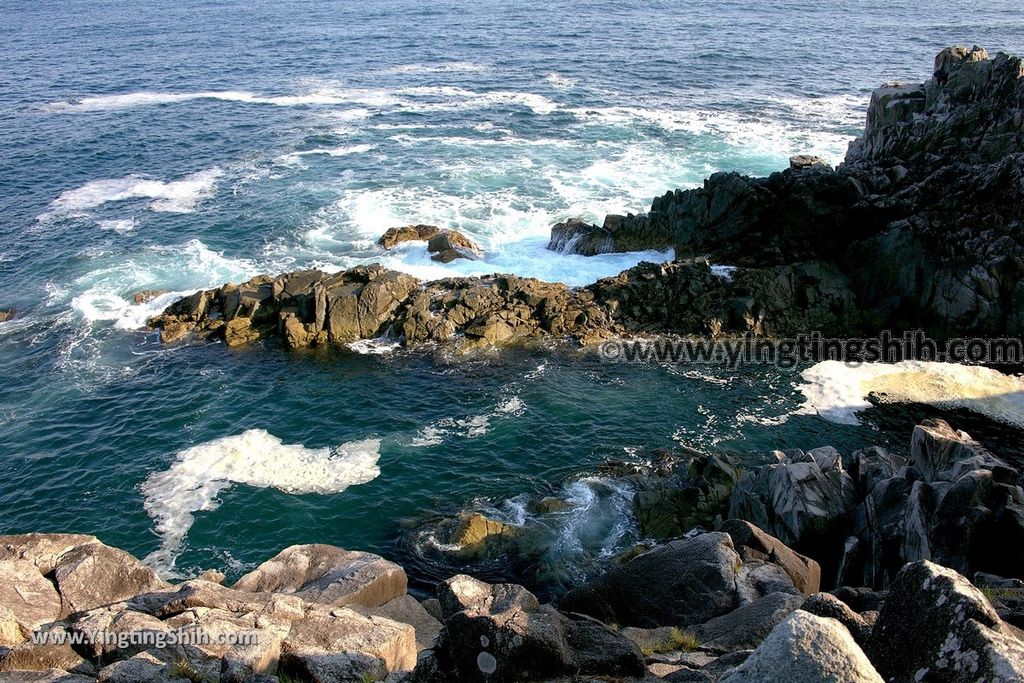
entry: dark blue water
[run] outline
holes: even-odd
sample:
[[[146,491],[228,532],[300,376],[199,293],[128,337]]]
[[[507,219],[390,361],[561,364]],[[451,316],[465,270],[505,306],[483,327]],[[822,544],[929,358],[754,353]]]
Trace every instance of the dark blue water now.
[[[805,2],[435,2],[87,2],[4,2],[0,13],[0,308],[14,307],[19,317],[0,326],[0,531],[59,530],[88,532],[185,574],[214,565],[236,571],[294,542],[319,541],[406,558],[422,579],[434,569],[418,565],[408,529],[425,516],[473,504],[517,520],[520,494],[569,496],[579,512],[554,522],[551,552],[582,561],[636,540],[628,515],[628,491],[609,490],[588,477],[605,460],[638,457],[639,449],[683,444],[750,455],[773,448],[905,441],[879,424],[839,425],[795,412],[804,401],[793,372],[612,366],[568,353],[510,352],[482,358],[448,359],[428,354],[292,353],[265,348],[163,347],[139,326],[178,293],[267,272],[311,266],[335,269],[376,260],[423,277],[503,271],[581,284],[666,253],[571,257],[544,250],[550,224],[573,215],[598,221],[605,213],[644,210],[652,197],[674,187],[694,186],[716,169],[767,174],[795,153],[816,153],[837,161],[859,128],[871,88],[893,78],[925,79],[936,50],[957,42],[1022,52],[1024,25],[1017,3]],[[386,255],[373,242],[388,227],[412,222],[455,226],[478,240],[488,253],[484,262],[437,265],[417,245]],[[144,288],[171,292],[149,305],[135,306],[130,297]]]

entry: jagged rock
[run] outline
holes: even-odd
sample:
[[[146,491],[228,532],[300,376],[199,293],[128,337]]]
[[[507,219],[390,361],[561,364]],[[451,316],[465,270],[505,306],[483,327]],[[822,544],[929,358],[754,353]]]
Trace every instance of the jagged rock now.
[[[645,670],[643,660],[636,645],[600,622],[582,615],[564,614],[547,605],[540,605],[535,596],[520,586],[509,584],[490,585],[461,574],[443,582],[438,590],[446,631],[445,646],[462,681],[506,681],[539,680],[572,675],[641,676]]]
[[[442,627],[440,620],[430,613],[416,599],[409,595],[402,595],[376,608],[368,608],[352,604],[351,609],[365,615],[371,615],[383,617],[400,623],[412,625],[415,630],[417,649],[421,651],[433,648],[440,634]]]
[[[714,651],[726,652],[756,648],[775,627],[782,620],[801,605],[803,598],[787,593],[771,593],[722,616],[716,617],[694,628],[694,632],[697,636],[702,647]]]
[[[428,241],[440,232],[440,228],[432,225],[418,224],[393,228],[389,228],[378,240],[378,245],[386,249],[391,249],[402,243],[410,241]]]
[[[0,323],[6,322],[14,318],[16,312],[12,309],[0,309]]]
[[[602,226],[590,224],[578,219],[570,219],[552,226],[548,250],[591,256],[604,253],[655,250],[664,251],[672,246],[673,236],[667,225],[661,222],[651,223],[646,215],[636,216],[631,214],[626,216],[618,215],[607,215]]]
[[[744,562],[758,560],[772,563],[779,566],[784,570],[800,593],[807,595],[815,593],[820,589],[821,571],[819,564],[815,560],[795,552],[779,540],[747,521],[736,519],[724,521],[720,530],[730,535],[736,551]]]
[[[866,649],[878,670],[888,681],[1017,681],[1024,678],[1024,645],[1001,620],[981,592],[955,571],[926,561],[907,564],[896,578],[869,639]]]
[[[428,250],[432,255],[432,260],[447,263],[460,258],[474,260],[483,259],[483,250],[475,243],[460,232],[453,230],[442,230],[428,240]]]
[[[744,473],[733,490],[729,513],[731,519],[746,520],[776,537],[785,544],[800,549],[813,547],[817,555],[832,567],[841,553],[835,539],[835,533],[856,505],[855,483],[842,466],[842,459],[833,448],[819,448],[806,453],[796,450],[776,454],[777,462]]]
[[[707,533],[689,539],[673,541],[642,554],[569,591],[560,602],[561,609],[590,615],[608,623],[644,627],[669,626],[683,624],[698,624],[733,610],[741,604],[737,589],[737,575],[743,563],[735,551],[728,535],[721,533]]]
[[[812,155],[801,155],[790,156],[789,165],[791,169],[799,169],[819,166],[829,168],[831,171],[831,167],[826,161],[820,157]]]
[[[839,622],[797,610],[776,626],[756,650],[737,668],[722,678],[723,683],[758,683],[768,680],[787,681],[791,683],[817,683],[821,681],[843,681],[849,683],[882,683],[883,679],[847,631]]]
[[[281,647],[281,666],[286,670],[320,681],[341,680],[355,672],[374,673],[377,668],[374,660],[382,662],[385,672],[411,671],[417,662],[417,652],[414,627],[381,617],[362,615],[350,609],[319,606],[308,611],[304,617],[293,624]]]
[[[282,634],[267,629],[260,632],[257,637],[249,642],[237,643],[224,653],[221,660],[220,683],[257,683],[259,675],[276,673],[279,663],[283,639]]]
[[[834,619],[844,625],[857,643],[864,647],[871,632],[871,627],[862,616],[857,613],[841,600],[835,596],[827,593],[817,593],[807,598],[799,608],[804,611],[822,617]]]
[[[1012,540],[1024,537],[1024,495],[1022,475],[991,454],[967,434],[958,431],[942,420],[928,419],[914,429],[908,461],[893,476],[882,478],[894,463],[880,463],[874,477],[874,484],[852,514],[854,536],[848,541],[840,580],[845,583],[885,586],[906,562],[930,559],[961,572],[990,571],[1024,578],[1024,550]]]
[[[408,579],[403,568],[374,554],[357,551],[347,551],[330,545],[314,544],[291,546],[239,579],[233,587],[238,590],[253,592],[272,592],[293,595],[307,601],[338,606],[356,604],[368,607],[378,607],[405,594]]]
[[[147,303],[158,297],[168,293],[166,290],[157,290],[148,289],[137,292],[132,296],[132,300],[135,305],[139,305]]]

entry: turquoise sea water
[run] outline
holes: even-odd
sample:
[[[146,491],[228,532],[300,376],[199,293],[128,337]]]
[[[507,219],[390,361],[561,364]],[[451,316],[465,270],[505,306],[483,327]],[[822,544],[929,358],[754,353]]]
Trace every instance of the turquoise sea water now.
[[[19,3],[3,0],[0,14],[0,308],[15,307],[19,317],[0,326],[0,531],[61,530],[89,532],[184,575],[212,566],[238,571],[292,543],[316,541],[381,552],[406,562],[417,583],[449,570],[414,532],[417,520],[472,505],[521,522],[520,495],[550,493],[574,499],[578,512],[552,521],[550,555],[578,568],[635,540],[628,514],[628,493],[591,478],[604,460],[642,457],[637,449],[685,445],[754,456],[771,448],[906,442],[904,422],[870,415],[859,425],[838,425],[811,415],[788,416],[800,407],[799,374],[772,370],[613,366],[567,352],[508,352],[466,360],[430,354],[290,353],[269,347],[230,351],[221,345],[163,347],[139,325],[175,295],[138,307],[131,296],[142,289],[184,292],[266,272],[313,266],[336,269],[376,260],[422,277],[501,271],[582,285],[663,253],[570,257],[545,251],[549,225],[573,215],[597,221],[607,212],[641,211],[668,188],[695,186],[716,169],[768,174],[794,153],[817,153],[837,162],[859,129],[871,88],[891,79],[925,79],[934,53],[950,43],[979,43],[991,49],[1024,50],[1024,23],[1016,3],[806,2],[436,2],[88,2]],[[385,255],[373,243],[386,228],[414,221],[460,228],[485,246],[486,260],[439,266],[415,246]]]

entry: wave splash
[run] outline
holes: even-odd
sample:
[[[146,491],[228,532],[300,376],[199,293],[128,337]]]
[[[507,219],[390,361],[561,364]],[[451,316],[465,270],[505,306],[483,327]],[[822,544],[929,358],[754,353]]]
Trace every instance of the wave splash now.
[[[341,493],[351,486],[367,483],[380,475],[378,467],[380,440],[372,439],[352,442],[333,448],[311,449],[301,445],[284,444],[281,439],[261,429],[250,429],[238,435],[221,438],[180,451],[169,469],[150,475],[142,485],[145,511],[154,519],[156,531],[162,537],[160,548],[146,558],[146,562],[170,575],[196,512],[214,510],[219,506],[218,495],[236,483],[259,488],[274,488],[292,494],[324,494]]]

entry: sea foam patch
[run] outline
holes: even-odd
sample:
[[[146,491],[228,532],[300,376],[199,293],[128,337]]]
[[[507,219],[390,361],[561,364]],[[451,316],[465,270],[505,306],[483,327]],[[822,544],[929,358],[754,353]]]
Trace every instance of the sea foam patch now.
[[[798,386],[806,400],[798,412],[802,414],[816,414],[829,421],[840,424],[859,425],[858,413],[871,407],[868,397],[874,393],[883,403],[921,403],[949,409],[964,408],[993,419],[1024,428],[1024,377],[1005,374],[990,368],[938,362],[908,361],[893,364],[869,363],[853,366],[837,361],[823,361],[804,371],[802,377],[805,383]]]
[[[171,572],[182,543],[193,523],[195,512],[215,510],[219,505],[218,494],[237,483],[258,488],[274,488],[292,494],[324,494],[341,493],[351,486],[369,482],[381,474],[378,465],[380,441],[373,439],[350,442],[334,448],[311,449],[301,445],[283,443],[281,439],[261,429],[250,429],[238,435],[221,438],[180,451],[169,469],[150,475],[141,487],[146,511],[154,519],[156,531],[162,539],[160,548],[145,559],[160,571]]]
[[[50,211],[39,216],[39,221],[61,214],[77,214],[97,208],[108,203],[136,199],[150,199],[149,208],[154,211],[176,213],[191,213],[200,201],[212,195],[217,182],[225,173],[218,166],[171,181],[151,180],[137,174],[115,179],[101,179],[88,182],[78,188],[61,193],[50,205]],[[127,232],[134,228],[134,224],[108,222],[100,227]]]

